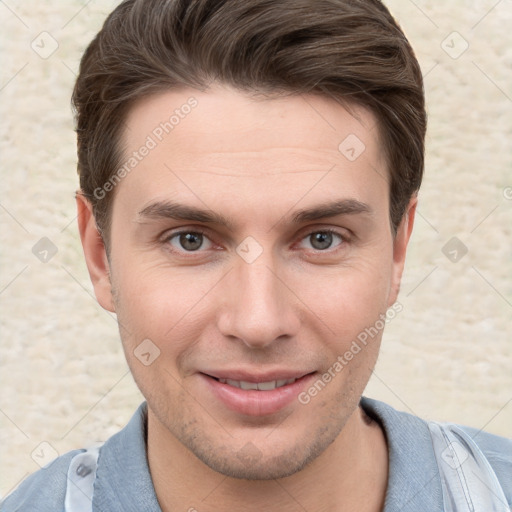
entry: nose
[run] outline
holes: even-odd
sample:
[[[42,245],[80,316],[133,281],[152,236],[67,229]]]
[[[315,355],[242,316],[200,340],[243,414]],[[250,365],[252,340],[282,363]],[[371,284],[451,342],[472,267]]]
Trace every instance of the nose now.
[[[265,348],[278,340],[282,340],[296,335],[300,327],[300,321],[297,309],[299,301],[287,283],[283,270],[276,265],[271,255],[265,252],[250,264],[239,257],[235,263],[235,267],[223,282],[219,297],[220,303],[220,311],[218,317],[218,328],[224,336],[238,339],[251,348]]]

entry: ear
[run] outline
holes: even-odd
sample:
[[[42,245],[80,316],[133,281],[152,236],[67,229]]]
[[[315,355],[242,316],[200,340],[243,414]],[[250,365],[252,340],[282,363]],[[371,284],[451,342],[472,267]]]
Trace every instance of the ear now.
[[[79,191],[76,195],[76,199],[78,215],[78,226],[87,266],[94,289],[96,297],[101,306],[108,311],[115,312],[112,294],[112,288],[110,278],[110,270],[106,252],[103,240],[98,230],[90,201]]]
[[[406,251],[407,247],[412,231],[414,223],[416,209],[418,201],[416,193],[410,200],[402,219],[397,229],[393,244],[393,262],[391,288],[388,303],[389,308],[397,299],[400,289],[401,280],[405,263]]]

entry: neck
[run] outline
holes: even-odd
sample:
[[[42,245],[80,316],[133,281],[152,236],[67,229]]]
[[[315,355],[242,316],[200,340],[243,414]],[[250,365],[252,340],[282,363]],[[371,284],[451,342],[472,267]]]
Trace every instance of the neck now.
[[[289,512],[301,509],[309,512],[340,511],[379,512],[383,511],[388,475],[388,452],[384,434],[379,424],[367,417],[363,410],[358,407],[334,442],[318,457],[302,470],[288,477],[270,480],[245,480],[228,477],[209,468],[178,441],[156,418],[148,408],[148,461],[157,497],[163,512],[174,510],[205,512],[227,512],[238,508],[250,512],[270,511]]]

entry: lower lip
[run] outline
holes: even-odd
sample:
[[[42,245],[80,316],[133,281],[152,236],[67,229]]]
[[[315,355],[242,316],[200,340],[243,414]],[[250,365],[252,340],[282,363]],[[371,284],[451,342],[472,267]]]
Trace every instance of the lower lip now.
[[[254,390],[244,390],[218,381],[212,377],[204,374],[200,374],[202,379],[217,398],[228,408],[238,413],[250,416],[261,416],[273,414],[281,410],[294,401],[297,397],[314,377],[314,373],[303,376],[293,383],[271,390],[264,391]]]

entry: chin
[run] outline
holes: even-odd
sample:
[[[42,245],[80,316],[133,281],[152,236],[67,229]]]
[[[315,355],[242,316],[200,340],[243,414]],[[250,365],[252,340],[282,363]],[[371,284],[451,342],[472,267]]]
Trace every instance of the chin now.
[[[247,480],[271,480],[283,478],[290,476],[302,470],[324,450],[318,450],[318,453],[310,453],[306,456],[299,453],[293,453],[299,450],[295,449],[282,453],[277,456],[266,457],[250,442],[238,452],[234,453],[229,456],[225,455],[223,456],[218,453],[212,454],[196,453],[197,456],[211,469],[228,477]]]
[[[206,439],[200,436],[190,436],[183,432],[180,441],[200,460],[211,469],[216,472],[232,478],[250,480],[270,480],[288,477],[304,469],[322,454],[327,448],[335,440],[343,426],[332,422],[330,428],[323,425],[311,430],[311,435],[303,435],[298,439],[293,439],[293,435],[287,436],[289,446],[286,446],[286,441],[275,445],[267,441],[267,446],[263,445],[259,442],[248,441],[238,450],[233,446],[235,443],[227,445],[216,443],[212,438]]]

